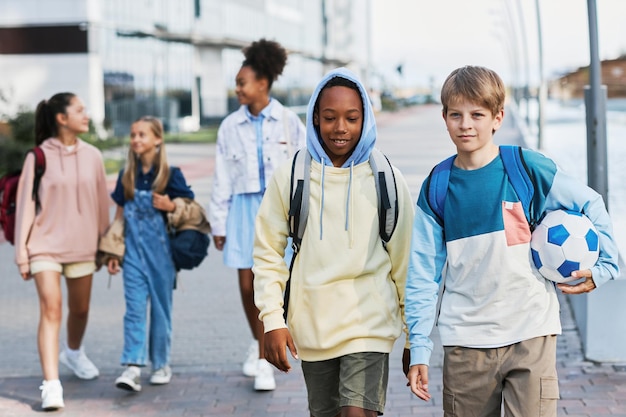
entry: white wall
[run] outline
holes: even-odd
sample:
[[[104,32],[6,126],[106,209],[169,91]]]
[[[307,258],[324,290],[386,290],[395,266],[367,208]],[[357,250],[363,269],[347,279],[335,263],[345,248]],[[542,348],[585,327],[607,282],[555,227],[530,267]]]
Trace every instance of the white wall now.
[[[224,81],[222,53],[221,49],[206,47],[197,49],[194,65],[194,72],[196,76],[201,77],[201,90],[199,94],[202,101],[202,109],[204,117],[219,117],[227,114],[227,86]]]
[[[45,24],[74,23],[91,20],[98,14],[100,0],[0,0],[0,25],[9,26],[18,26],[28,24]]]
[[[589,294],[579,295],[569,297],[574,313],[584,350],[586,359],[599,362],[626,362],[626,320],[623,314],[626,295],[626,279],[619,279],[606,283]]]
[[[2,55],[0,61],[0,89],[7,98],[7,103],[0,102],[0,115],[13,115],[22,106],[34,110],[39,101],[49,98],[56,93],[66,91],[75,93],[85,101],[91,116],[96,125],[100,125],[104,118],[103,72],[100,58],[97,54],[98,41],[96,31],[89,30],[89,54],[47,54],[25,55]],[[0,27],[17,27],[25,25],[70,24],[100,21],[102,12],[101,0],[0,0]]]
[[[104,107],[102,69],[99,63],[99,58],[84,54],[56,54],[52,55],[3,55],[0,61],[0,88],[7,96],[9,103],[0,103],[0,114],[13,115],[21,105],[33,110],[41,100],[49,98],[56,93],[66,91],[75,93],[85,102],[92,118],[96,124],[101,123],[104,117]]]

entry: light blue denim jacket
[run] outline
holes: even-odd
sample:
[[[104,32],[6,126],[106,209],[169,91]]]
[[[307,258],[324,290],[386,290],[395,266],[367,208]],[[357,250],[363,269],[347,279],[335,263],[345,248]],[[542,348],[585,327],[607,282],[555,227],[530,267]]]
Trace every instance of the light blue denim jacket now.
[[[246,106],[241,106],[238,110],[226,117],[219,127],[216,148],[214,181],[211,196],[209,215],[213,235],[223,237],[226,233],[226,221],[232,196],[237,194],[262,192],[259,177],[259,165],[256,134],[254,125],[247,115]],[[263,119],[263,161],[266,184],[278,166],[289,159],[292,154],[305,145],[305,128],[298,116],[293,111],[286,109],[277,99],[271,99],[269,116]]]

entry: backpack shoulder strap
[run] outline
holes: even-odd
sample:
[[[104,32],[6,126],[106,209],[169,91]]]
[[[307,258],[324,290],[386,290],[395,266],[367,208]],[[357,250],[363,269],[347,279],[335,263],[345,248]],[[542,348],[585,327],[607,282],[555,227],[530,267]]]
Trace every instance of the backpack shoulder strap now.
[[[46,168],[45,154],[44,153],[40,146],[37,146],[28,151],[32,152],[35,158],[34,177],[33,189],[32,194],[32,198],[35,202],[37,212],[41,209],[40,198],[39,200],[38,189],[40,184],[41,178],[45,172]]]
[[[500,145],[499,150],[503,162],[504,168],[515,191],[523,206],[529,224],[533,227],[536,222],[532,210],[532,205],[534,193],[534,182],[523,157],[522,148],[514,145]],[[438,218],[439,224],[443,225],[445,200],[446,198],[451,167],[456,156],[456,154],[443,161],[434,167],[428,177],[427,189],[428,191],[427,201],[431,209]]]
[[[394,172],[391,164],[387,157],[377,149],[373,148],[370,154],[369,162],[374,175],[375,182],[378,199],[379,227],[379,233],[382,240],[385,244],[389,241],[395,229],[397,222],[399,207],[398,209],[397,188]]]
[[[437,218],[439,224],[443,227],[444,217],[444,209],[447,193],[451,167],[457,155],[453,155],[436,165],[431,171],[427,179],[427,203]]]
[[[295,253],[299,251],[307,220],[309,208],[311,156],[306,147],[297,151],[293,159],[292,166],[290,188],[289,224],[290,230],[289,235],[292,239]]]
[[[290,297],[291,277],[296,257],[299,251],[308,216],[309,207],[311,156],[306,148],[301,148],[294,156],[292,164],[290,187],[289,226],[289,236],[292,240],[293,255],[289,267],[289,277],[286,283],[283,298],[283,316],[286,323],[287,320]]]
[[[501,158],[509,180],[522,204],[528,223],[532,228],[537,221],[532,211],[534,191],[534,182],[524,159],[521,147],[513,145],[501,145],[499,148]]]

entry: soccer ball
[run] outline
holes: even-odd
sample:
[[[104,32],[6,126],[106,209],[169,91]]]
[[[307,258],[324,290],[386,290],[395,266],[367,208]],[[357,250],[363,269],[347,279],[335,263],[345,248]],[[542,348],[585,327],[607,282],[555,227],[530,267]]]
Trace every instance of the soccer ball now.
[[[588,269],[595,265],[599,255],[599,238],[597,230],[591,221],[582,213],[566,210],[557,210],[548,213],[536,227],[532,234],[531,241],[531,253],[534,263],[541,275],[550,280],[559,283],[572,281],[576,279],[571,277],[572,271]]]

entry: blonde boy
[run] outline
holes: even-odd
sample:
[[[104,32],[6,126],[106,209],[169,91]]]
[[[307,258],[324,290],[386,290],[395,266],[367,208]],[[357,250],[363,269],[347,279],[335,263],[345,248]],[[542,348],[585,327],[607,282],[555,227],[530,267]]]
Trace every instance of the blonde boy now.
[[[444,348],[444,377],[443,407],[445,416],[499,416],[503,406],[506,416],[556,416],[556,405],[559,395],[556,367],[556,335],[561,333],[557,288],[565,293],[576,294],[590,291],[618,275],[617,248],[613,239],[610,220],[601,197],[597,193],[561,171],[553,161],[534,151],[522,149],[523,157],[535,182],[533,202],[538,214],[562,208],[584,212],[600,231],[600,260],[589,270],[576,271],[571,275],[583,280],[578,285],[560,284],[556,286],[538,273],[530,258],[530,229],[521,203],[507,177],[493,134],[501,127],[504,116],[505,92],[503,82],[495,72],[481,67],[466,66],[455,70],[447,78],[442,88],[443,118],[457,152],[450,174],[443,219],[439,219],[428,204],[428,183],[424,183],[417,203],[405,297],[405,308],[411,348],[411,365],[408,376],[411,391],[424,401],[430,398],[428,387],[428,365],[433,344],[428,337],[438,313],[437,323]],[[440,309],[436,312],[437,296],[445,264],[447,268]]]

